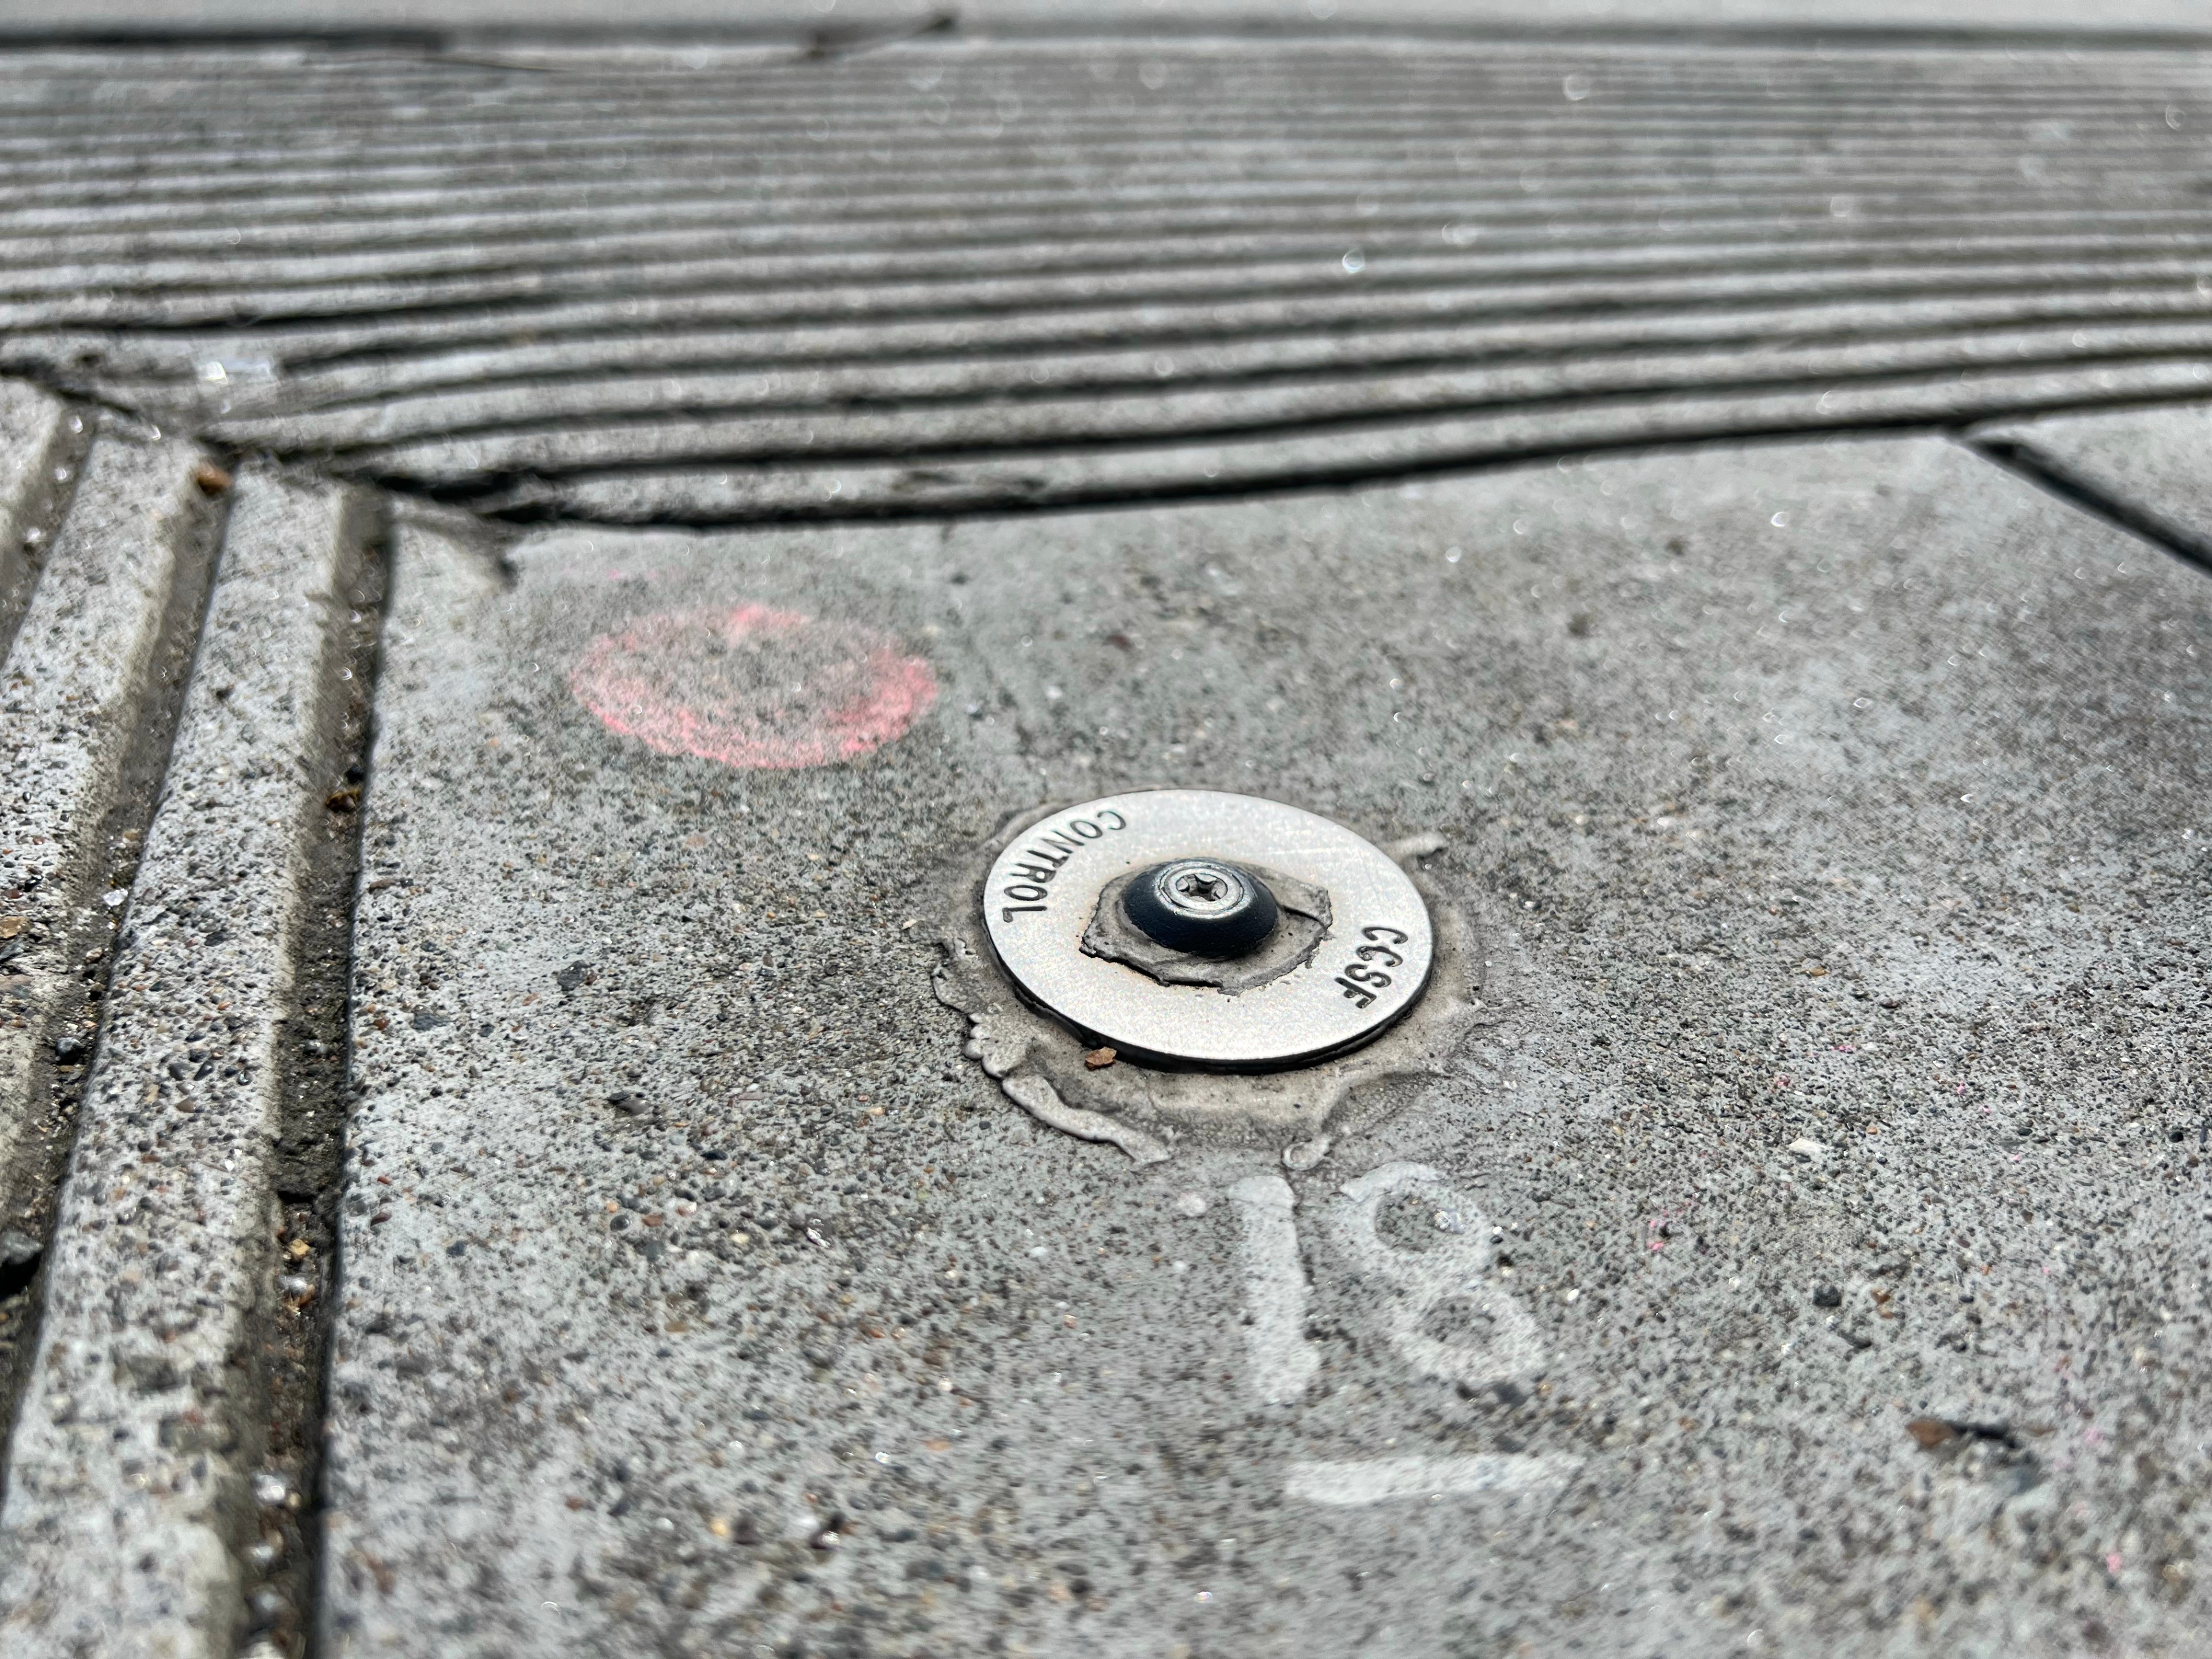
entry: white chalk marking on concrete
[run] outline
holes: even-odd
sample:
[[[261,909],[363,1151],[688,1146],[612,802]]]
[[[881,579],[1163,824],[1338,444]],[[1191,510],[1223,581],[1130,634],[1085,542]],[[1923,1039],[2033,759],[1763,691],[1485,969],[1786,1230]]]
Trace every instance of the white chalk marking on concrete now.
[[[239,1419],[251,1398],[239,1370],[267,1284],[273,1199],[270,1164],[280,1122],[278,1041],[290,1007],[304,865],[327,780],[312,770],[343,629],[342,499],[336,491],[307,492],[250,476],[241,478],[161,804],[148,830],[128,926],[118,942],[110,1006],[64,1190],[38,1348],[15,1437],[0,1538],[0,1646],[16,1659],[84,1655],[228,1653],[244,1610],[230,1542],[249,1504],[257,1424]],[[142,540],[156,533],[142,510],[133,527]]]
[[[1427,1166],[1400,1162],[1382,1166],[1344,1186],[1329,1214],[1336,1241],[1361,1274],[1395,1291],[1379,1311],[1395,1349],[1409,1365],[1430,1376],[1478,1388],[1541,1372],[1543,1360],[1540,1336],[1527,1311],[1487,1274],[1493,1261],[1489,1224],[1473,1200]],[[1382,1204],[1392,1196],[1418,1193],[1431,1205],[1436,1234],[1428,1249],[1401,1249],[1382,1237],[1378,1224]],[[1462,1314],[1462,1340],[1446,1341],[1433,1333],[1439,1310],[1455,1302]]]
[[[1303,1462],[1291,1464],[1285,1484],[1286,1497],[1332,1506],[1350,1507],[1394,1500],[1427,1499],[1498,1493],[1515,1494],[1553,1491],[1564,1486],[1581,1467],[1580,1458],[1554,1455],[1482,1454],[1455,1456],[1412,1456],[1358,1462]]]
[[[1238,1212],[1249,1322],[1246,1334],[1252,1385],[1264,1403],[1284,1404],[1297,1401],[1319,1370],[1321,1357],[1304,1333],[1309,1290],[1303,1267],[1294,1216],[1295,1194],[1282,1176],[1266,1174],[1238,1182],[1227,1191]]]
[[[9,908],[24,919],[15,937],[30,942],[6,967],[9,1020],[0,1031],[0,1178],[14,1169],[40,1113],[40,1048],[53,1036],[48,1024],[79,964],[66,958],[82,932],[100,837],[140,714],[147,675],[177,573],[174,537],[197,453],[185,446],[137,444],[101,434],[87,456],[72,507],[54,541],[0,678],[0,887],[24,896]]]

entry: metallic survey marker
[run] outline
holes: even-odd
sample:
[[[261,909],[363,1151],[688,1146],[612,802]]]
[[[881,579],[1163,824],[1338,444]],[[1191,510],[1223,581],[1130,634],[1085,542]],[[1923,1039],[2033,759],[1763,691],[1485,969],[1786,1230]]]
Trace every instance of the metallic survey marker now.
[[[1052,815],[1008,843],[993,865],[982,893],[985,928],[1000,962],[1024,997],[1066,1023],[1127,1054],[1187,1065],[1236,1069],[1287,1066],[1315,1060],[1367,1042],[1408,1012],[1426,988],[1435,951],[1429,911],[1413,880],[1387,854],[1350,830],[1309,811],[1261,798],[1200,790],[1160,790],[1109,796]]]

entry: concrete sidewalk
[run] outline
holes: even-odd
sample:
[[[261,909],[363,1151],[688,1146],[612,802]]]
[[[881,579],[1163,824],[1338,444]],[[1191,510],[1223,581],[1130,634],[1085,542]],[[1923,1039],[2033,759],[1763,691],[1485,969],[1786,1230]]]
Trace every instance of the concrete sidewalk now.
[[[1954,445],[1915,440],[1599,463],[1296,501],[1010,524],[702,538],[549,532],[494,568],[404,528],[371,818],[372,893],[358,921],[357,1107],[334,1395],[328,1617],[338,1651],[1448,1652],[1467,1648],[1823,1650],[2192,1649],[2205,1192],[2198,1169],[2203,984],[2203,576],[2059,506]],[[1239,1184],[1284,1175],[1278,1149],[1183,1145],[1154,1167],[1042,1128],[992,1089],[930,988],[940,933],[1005,811],[1152,781],[1262,790],[1389,837],[1443,836],[1425,869],[1480,930],[1496,1024],[1441,1077],[1398,1088],[1395,1112],[1291,1178],[1292,1244],[1255,1270]],[[646,624],[751,604],[893,633],[938,678],[935,709],[865,763],[750,774],[616,736],[579,701],[575,668],[609,638],[682,654],[690,637]],[[1389,1262],[1362,1267],[1346,1184],[1407,1164],[1437,1171],[1543,1352],[1470,1388],[1396,1357]],[[1305,1280],[1312,1385],[1268,1406],[1252,1369],[1254,1273]]]
[[[9,1654],[1540,1655],[2204,1652],[2206,1155],[2207,416],[2212,282],[2199,161],[2205,58],[2190,40],[1443,33],[1402,7],[1375,27],[1348,1],[1334,23],[1135,35],[1152,14],[1006,9],[863,52],[766,12],[709,38],[55,43],[0,50],[0,618],[9,799],[0,847],[0,1356],[8,1381],[0,1626]],[[1390,847],[1452,936],[1445,1036],[1375,1049],[1356,1088],[1328,1066],[1243,1079],[1152,1072],[1021,1012],[968,914],[998,838],[1025,813],[1154,784],[1267,795]]]

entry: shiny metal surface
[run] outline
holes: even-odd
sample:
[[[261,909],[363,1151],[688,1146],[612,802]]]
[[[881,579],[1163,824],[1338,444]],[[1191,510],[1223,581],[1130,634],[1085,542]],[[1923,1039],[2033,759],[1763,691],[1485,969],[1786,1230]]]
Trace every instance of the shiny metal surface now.
[[[1014,836],[994,861],[982,895],[988,933],[1002,965],[1025,996],[1068,1024],[1129,1055],[1224,1067],[1279,1066],[1333,1054],[1375,1036],[1419,1000],[1434,950],[1429,915],[1410,878],[1386,854],[1343,826],[1298,808],[1259,798],[1206,791],[1165,790],[1111,796],[1055,812]],[[1263,986],[1232,995],[1207,986],[1163,984],[1125,964],[1085,953],[1082,939],[1105,886],[1130,871],[1186,859],[1210,859],[1276,869],[1327,890],[1334,919],[1309,963]]]

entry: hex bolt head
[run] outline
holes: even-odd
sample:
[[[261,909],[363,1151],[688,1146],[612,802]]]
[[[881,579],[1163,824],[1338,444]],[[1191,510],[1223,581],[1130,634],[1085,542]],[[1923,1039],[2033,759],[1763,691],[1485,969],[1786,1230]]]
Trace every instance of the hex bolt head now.
[[[1159,944],[1171,949],[1219,960],[1244,956],[1259,946],[1275,930],[1280,914],[1275,896],[1255,875],[1238,866],[1214,859],[1184,859],[1152,867],[1131,880],[1123,895],[1123,909],[1130,923]]]

